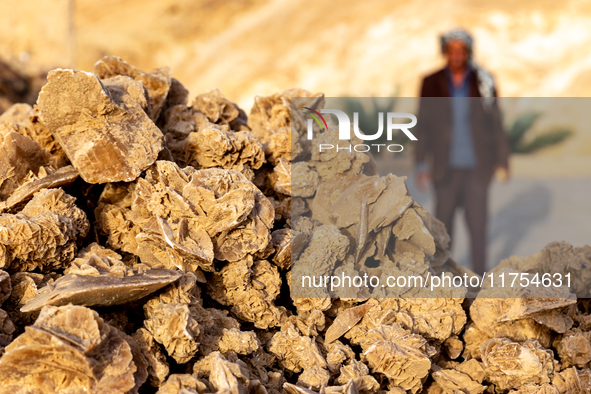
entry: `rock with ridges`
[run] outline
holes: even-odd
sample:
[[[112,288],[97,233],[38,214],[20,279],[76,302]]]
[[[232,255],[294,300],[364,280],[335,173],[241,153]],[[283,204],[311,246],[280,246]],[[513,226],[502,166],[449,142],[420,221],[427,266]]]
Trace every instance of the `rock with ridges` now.
[[[102,183],[134,180],[148,167],[153,164],[163,146],[163,135],[156,125],[152,122],[144,110],[149,104],[146,91],[142,84],[127,77],[120,76],[101,82],[95,74],[73,70],[55,69],[48,74],[48,83],[43,87],[38,101],[43,121],[64,149],[70,160],[85,181],[89,183]]]

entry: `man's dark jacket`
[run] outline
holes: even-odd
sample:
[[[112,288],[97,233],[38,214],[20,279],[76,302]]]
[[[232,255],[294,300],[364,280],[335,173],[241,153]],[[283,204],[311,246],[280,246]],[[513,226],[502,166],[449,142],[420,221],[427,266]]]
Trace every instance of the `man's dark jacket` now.
[[[449,81],[447,75],[446,68],[424,78],[421,90],[420,106],[417,125],[414,129],[418,140],[415,152],[415,163],[430,162],[432,178],[435,186],[445,184],[451,174],[450,159],[450,153],[452,133],[452,116]],[[508,167],[509,146],[502,124],[502,118],[496,100],[487,106],[482,98],[479,90],[476,72],[472,70],[468,77],[468,89],[470,97],[477,97],[470,100],[470,109],[472,140],[477,163],[475,169],[482,180],[489,182],[495,170],[498,166]]]

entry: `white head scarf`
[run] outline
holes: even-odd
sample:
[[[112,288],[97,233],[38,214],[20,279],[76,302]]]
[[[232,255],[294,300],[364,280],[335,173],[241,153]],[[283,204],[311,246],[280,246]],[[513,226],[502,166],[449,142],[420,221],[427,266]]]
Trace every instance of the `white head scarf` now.
[[[476,74],[478,83],[478,88],[482,99],[483,105],[488,111],[494,102],[495,84],[494,77],[486,70],[474,62],[472,55],[473,55],[473,38],[467,31],[461,28],[455,28],[440,36],[441,50],[444,54],[448,43],[452,41],[461,41],[465,46],[468,52],[469,64]]]

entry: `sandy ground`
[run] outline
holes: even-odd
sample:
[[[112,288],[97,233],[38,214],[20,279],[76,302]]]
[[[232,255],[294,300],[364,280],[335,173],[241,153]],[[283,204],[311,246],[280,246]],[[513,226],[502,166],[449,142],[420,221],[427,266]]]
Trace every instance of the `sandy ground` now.
[[[420,77],[442,64],[437,36],[442,32],[459,25],[471,30],[476,39],[475,58],[493,72],[500,82],[500,95],[525,97],[546,96],[588,96],[590,91],[591,49],[591,2],[578,0],[525,0],[517,2],[510,0],[365,0],[342,0],[336,5],[332,0],[125,0],[5,0],[0,3],[0,56],[28,59],[33,63],[52,68],[57,66],[91,70],[94,63],[105,54],[118,55],[144,70],[170,65],[174,76],[186,85],[193,95],[218,87],[230,98],[248,109],[255,94],[269,94],[296,86],[333,95],[347,94],[384,96],[396,91],[402,96],[415,96],[419,90]]]
[[[567,241],[576,246],[591,244],[591,213],[589,196],[591,196],[591,178],[572,178],[568,179],[548,178],[550,179],[517,177],[504,184],[493,182],[489,196],[489,230],[488,239],[489,245],[487,266],[490,269],[503,259],[513,255],[526,256],[537,252],[552,241]],[[469,238],[462,211],[456,214],[452,251],[454,258],[462,265],[469,266]],[[434,199],[431,193],[421,193],[416,187],[413,176],[409,176],[408,184],[411,195],[434,214]]]

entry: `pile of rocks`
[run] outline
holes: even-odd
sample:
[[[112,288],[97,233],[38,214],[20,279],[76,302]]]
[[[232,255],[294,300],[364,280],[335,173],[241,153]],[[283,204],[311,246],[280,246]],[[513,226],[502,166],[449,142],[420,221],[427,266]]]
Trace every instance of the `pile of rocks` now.
[[[338,294],[325,286],[302,293],[302,275],[372,275],[384,283],[386,276],[473,275],[452,261],[445,227],[411,198],[402,177],[378,175],[371,155],[358,152],[322,152],[314,147],[323,142],[339,145],[337,128],[330,127],[313,142],[305,138],[306,119],[301,108],[321,109],[325,96],[297,89],[257,99],[249,115],[216,90],[199,95],[189,104],[187,91],[165,67],[146,73],[115,57],[105,57],[96,63],[94,73],[59,69],[51,71],[34,107],[18,103],[0,116],[0,356],[0,393],[398,393],[472,393],[493,392],[542,393],[591,393],[591,318],[588,301],[591,267],[591,247],[575,248],[566,243],[554,243],[529,258],[510,258],[494,269],[496,273],[522,272],[526,275],[560,272],[573,275],[572,288],[551,288],[533,299],[527,288],[503,293],[488,284],[474,299],[475,289],[442,287],[434,291],[424,287],[351,287]]]

